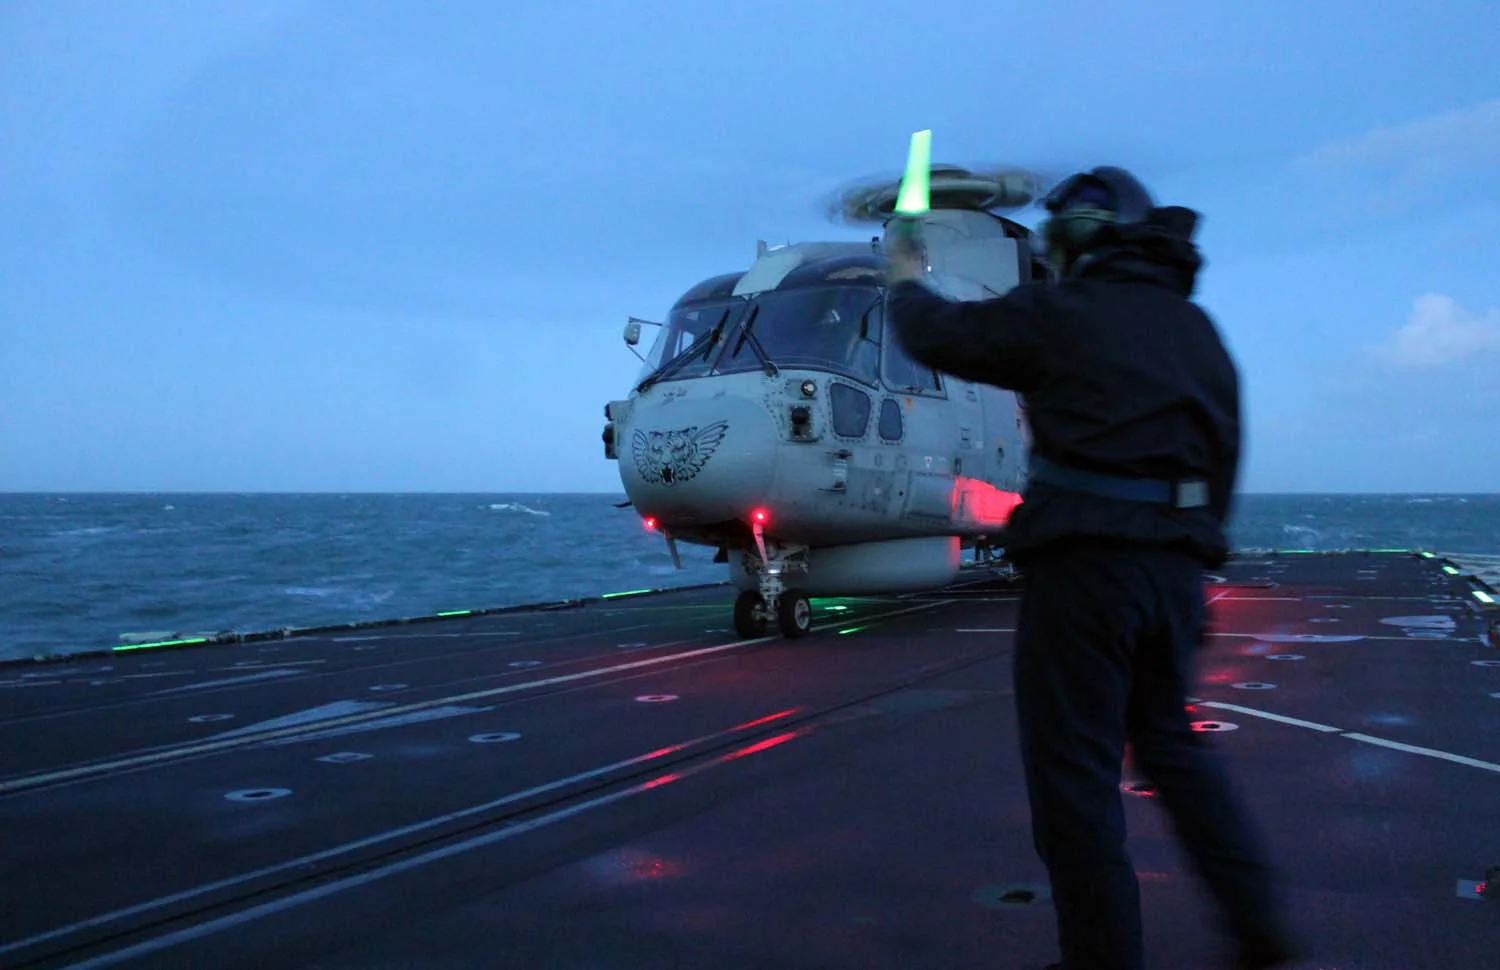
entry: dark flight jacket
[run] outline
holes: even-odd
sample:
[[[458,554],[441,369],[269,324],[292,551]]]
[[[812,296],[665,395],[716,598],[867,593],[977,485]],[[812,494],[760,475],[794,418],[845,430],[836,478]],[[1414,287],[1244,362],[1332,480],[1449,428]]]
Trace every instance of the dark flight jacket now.
[[[1107,240],[1062,281],[1025,283],[999,298],[977,302],[951,302],[915,281],[896,284],[887,297],[891,325],[911,357],[939,371],[1021,393],[1032,438],[1032,453],[1060,465],[1112,476],[1164,480],[1207,480],[1208,506],[1184,509],[1096,495],[1031,480],[1004,537],[1007,555],[1019,563],[1041,546],[1071,537],[1098,537],[1183,547],[1210,566],[1221,565],[1229,553],[1225,527],[1241,457],[1239,375],[1211,319],[1190,298],[1201,259],[1190,240],[1147,225],[1106,228]]]

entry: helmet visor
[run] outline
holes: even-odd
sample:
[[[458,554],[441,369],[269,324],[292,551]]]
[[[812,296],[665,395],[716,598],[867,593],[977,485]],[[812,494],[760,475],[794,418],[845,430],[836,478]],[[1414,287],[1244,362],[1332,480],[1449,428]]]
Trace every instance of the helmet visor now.
[[[1116,203],[1114,194],[1107,185],[1091,174],[1078,174],[1069,177],[1055,187],[1048,193],[1043,202],[1045,209],[1054,213],[1071,209],[1084,208],[1097,210],[1116,211]]]

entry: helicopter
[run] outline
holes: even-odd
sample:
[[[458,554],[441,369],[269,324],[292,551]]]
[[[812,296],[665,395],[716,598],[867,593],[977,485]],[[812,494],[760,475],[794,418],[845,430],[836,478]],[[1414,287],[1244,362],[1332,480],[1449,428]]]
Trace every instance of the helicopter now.
[[[773,621],[788,639],[811,632],[811,597],[907,593],[942,588],[958,577],[965,548],[987,555],[998,544],[1025,480],[1027,445],[1023,404],[1013,392],[935,372],[908,357],[885,322],[884,275],[901,180],[893,176],[854,183],[832,195],[826,212],[835,222],[880,225],[883,233],[862,242],[759,243],[749,268],[703,279],[677,299],[664,323],[630,317],[622,337],[634,352],[645,325],[659,328],[630,393],[605,405],[604,449],[645,527],[661,534],[679,568],[678,541],[715,547],[738,593],[733,606],[734,628],[742,638],[762,637]],[[1042,195],[1039,178],[1023,170],[932,165],[928,172],[930,203],[920,215],[931,285],[953,300],[988,299],[1050,272],[1033,231],[1000,213],[1023,208]]]

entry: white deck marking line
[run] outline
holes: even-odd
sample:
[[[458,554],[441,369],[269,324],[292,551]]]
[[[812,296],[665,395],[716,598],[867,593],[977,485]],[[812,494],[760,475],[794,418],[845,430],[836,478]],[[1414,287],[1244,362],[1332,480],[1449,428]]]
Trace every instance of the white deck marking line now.
[[[469,706],[453,705],[350,725],[277,740],[269,743],[273,746],[281,746],[371,731],[404,726],[471,714],[492,711],[494,706]]]
[[[1448,594],[1436,594],[1400,596],[1393,596],[1340,594],[1336,595],[1318,594],[1310,594],[1306,598],[1310,600],[1341,600],[1364,601],[1408,601],[1431,602],[1459,602],[1458,599]]]
[[[1361,640],[1368,641],[1424,642],[1434,643],[1453,642],[1457,637],[1442,638],[1434,637],[1409,637],[1356,634],[1338,635],[1326,635],[1341,639],[1309,640],[1303,642],[1327,644],[1356,642]],[[1321,637],[1326,636],[1321,634],[1261,634],[1222,632],[1213,632],[1205,635],[1211,637],[1233,637],[1268,640],[1266,642],[1295,642],[1287,640],[1271,640],[1270,637],[1304,636],[1309,637]],[[1348,636],[1355,639],[1343,639]]]
[[[481,633],[463,634],[462,637],[515,636],[535,635],[535,644],[544,644],[562,640],[573,639],[575,635],[547,628],[533,630],[513,631],[490,631]],[[315,642],[327,639],[337,643],[350,642],[427,638],[427,634],[395,633],[326,638],[322,636],[302,638],[294,638],[299,642]],[[618,628],[617,632],[655,628],[659,624],[646,623]],[[423,657],[412,660],[392,660],[392,664],[417,662],[434,658]],[[659,607],[663,609],[686,609],[689,607]],[[446,635],[442,637],[451,638],[459,635]],[[290,638],[284,643],[293,643]]]
[[[327,659],[308,659],[306,660],[283,660],[273,661],[261,660],[240,662],[229,666],[208,668],[217,671],[233,671],[258,670],[275,667],[284,667],[312,665],[327,663]]]
[[[166,671],[154,673],[140,674],[127,674],[115,675],[115,679],[125,680],[142,679],[153,679],[165,677],[188,676],[197,675],[199,672],[195,670],[184,670],[182,671]]]
[[[599,808],[701,773],[749,754],[769,749],[768,742],[726,754],[704,763],[696,765],[515,824],[295,893],[289,896],[189,927],[69,966],[67,970],[89,970],[113,965],[211,935],[311,902],[476,849],[498,843],[565,820],[595,808]],[[790,740],[806,732],[793,730],[784,740]]]
[[[237,685],[271,680],[302,673],[298,670],[279,668],[277,669],[264,670],[238,677],[224,678],[171,688],[155,692],[155,696],[165,696],[216,687]]]
[[[351,642],[379,640],[424,639],[459,639],[504,636],[522,636],[522,631],[488,631],[469,633],[424,633],[420,634],[402,633],[328,638],[333,642]],[[308,638],[309,640],[322,638]]]
[[[622,611],[626,609],[641,609],[646,608],[668,610],[689,610],[718,609],[722,607],[716,603],[667,605],[654,605],[646,606],[634,605],[627,607],[624,601],[612,601],[607,608],[610,611]],[[639,597],[627,597],[626,600],[639,599]]]
[[[1399,751],[1426,756],[1488,771],[1500,773],[1500,764],[1485,761],[1435,749],[1392,741],[1355,732],[1346,732],[1339,728],[1233,704],[1211,701],[1197,701],[1198,706],[1231,711],[1294,726],[1302,727],[1325,733],[1335,733],[1342,737]]]
[[[315,707],[268,719],[250,725],[213,735],[212,741],[266,732],[308,723],[376,711],[385,711],[394,706],[395,702],[339,700]]]
[[[1198,706],[1231,711],[1291,725],[1302,727],[1326,733],[1342,733],[1342,729],[1318,723],[1276,714],[1238,705],[1228,703],[1211,701],[1198,701]]]
[[[1355,740],[1413,754],[1418,754],[1493,772],[1500,773],[1500,764],[1488,762],[1439,750],[1396,742],[1357,733],[1346,733],[1341,736]]]
[[[473,806],[436,816],[317,852],[105,913],[14,942],[0,945],[0,956],[33,945],[112,922],[288,870],[294,870],[339,856],[490,811],[619,770],[625,769],[728,737],[743,729],[743,725],[691,739],[650,752],[545,783]],[[750,723],[760,726],[772,722],[761,719]]]
[[[190,756],[246,746],[314,730],[324,730],[373,719],[483,699],[566,683],[570,683],[690,659],[714,655],[780,639],[777,634],[748,640],[744,640],[527,682],[438,698],[365,714],[357,714],[270,731],[261,734],[175,746],[98,763],[25,776],[0,782],[0,795],[39,786],[127,768],[133,768]],[[862,618],[860,622],[866,625],[874,621],[948,605],[950,601],[936,601]],[[822,625],[813,629],[836,629],[847,626],[850,620],[844,617],[840,622]]]

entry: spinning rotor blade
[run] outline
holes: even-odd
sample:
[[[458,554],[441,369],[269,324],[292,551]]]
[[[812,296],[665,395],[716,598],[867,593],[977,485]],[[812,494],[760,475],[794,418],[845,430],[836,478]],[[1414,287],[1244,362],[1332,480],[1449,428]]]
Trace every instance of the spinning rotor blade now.
[[[929,209],[965,209],[989,211],[1013,211],[1026,207],[1041,197],[1052,179],[1024,167],[992,165],[970,168],[929,162],[927,166],[928,196],[926,207],[912,208],[909,214],[918,214]],[[907,202],[915,203],[921,179],[920,164],[913,173],[913,164],[921,161],[918,132],[914,136],[906,176],[878,175],[849,182],[826,197],[822,206],[824,215],[836,223],[851,224],[883,223],[899,212],[908,215]],[[909,182],[914,187],[909,194],[905,187]]]

